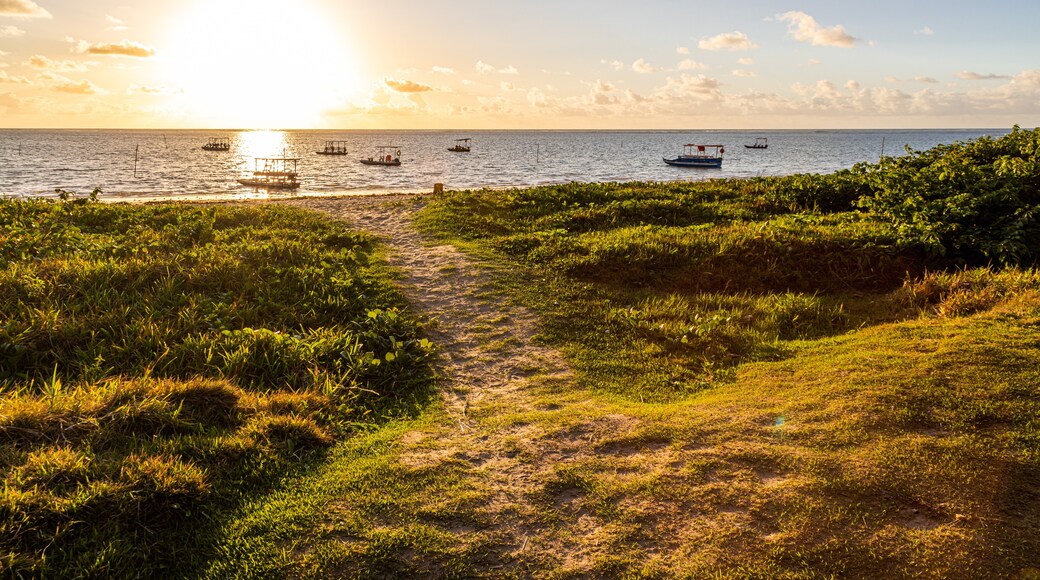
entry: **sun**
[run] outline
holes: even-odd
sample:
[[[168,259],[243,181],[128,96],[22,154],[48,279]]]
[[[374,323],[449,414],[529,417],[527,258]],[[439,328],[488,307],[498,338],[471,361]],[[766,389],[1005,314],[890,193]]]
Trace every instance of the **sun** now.
[[[191,122],[203,126],[229,128],[311,128],[318,125],[323,111],[341,101],[357,89],[355,53],[344,30],[336,30],[311,0],[278,1],[274,0],[202,0],[193,2],[171,26],[168,59],[170,82],[181,89],[175,107]]]

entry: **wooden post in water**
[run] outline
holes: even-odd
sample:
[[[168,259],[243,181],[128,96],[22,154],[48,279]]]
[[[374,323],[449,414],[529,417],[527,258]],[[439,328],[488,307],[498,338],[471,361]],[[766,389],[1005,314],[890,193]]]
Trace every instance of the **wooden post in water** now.
[[[134,175],[135,179],[137,177],[137,173],[139,154],[139,145],[138,143],[135,147],[134,171]]]

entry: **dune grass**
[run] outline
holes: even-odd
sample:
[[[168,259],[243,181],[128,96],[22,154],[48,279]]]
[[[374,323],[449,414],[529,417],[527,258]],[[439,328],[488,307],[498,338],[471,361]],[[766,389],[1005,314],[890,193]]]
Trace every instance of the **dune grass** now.
[[[115,206],[67,199],[59,203],[14,201],[0,202],[0,478],[0,567],[5,575],[139,577],[190,576],[207,565],[220,524],[240,503],[278,488],[284,478],[312,469],[335,441],[393,418],[413,415],[429,397],[432,375],[426,359],[431,347],[395,290],[370,238],[314,214],[282,207]]]

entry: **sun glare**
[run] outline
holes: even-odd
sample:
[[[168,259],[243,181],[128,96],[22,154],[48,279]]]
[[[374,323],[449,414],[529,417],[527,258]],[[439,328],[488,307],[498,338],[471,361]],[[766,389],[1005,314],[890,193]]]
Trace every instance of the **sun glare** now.
[[[336,30],[311,0],[296,0],[290,3],[272,0],[225,0],[218,2],[204,0],[193,3],[171,29],[169,62],[171,81],[183,90],[178,99],[178,107],[189,123],[226,128],[308,128],[316,126],[323,111],[341,101],[357,88],[355,56],[344,30]]]

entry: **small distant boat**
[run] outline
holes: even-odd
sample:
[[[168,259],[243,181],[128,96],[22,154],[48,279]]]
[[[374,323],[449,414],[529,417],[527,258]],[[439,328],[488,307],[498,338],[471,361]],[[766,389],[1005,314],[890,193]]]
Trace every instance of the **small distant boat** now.
[[[378,155],[367,159],[361,159],[360,163],[368,165],[397,166],[401,166],[400,155],[400,148],[397,146],[390,145],[377,147]]]
[[[348,141],[325,141],[323,149],[315,152],[318,154],[323,155],[348,155],[347,146]]]
[[[448,148],[448,151],[455,152],[470,152],[471,150],[470,144],[471,138],[463,138],[461,139],[456,139],[453,147]]]
[[[675,159],[662,158],[665,163],[672,166],[687,167],[696,167],[719,168],[722,164],[722,157],[724,153],[724,145],[709,145],[687,144],[683,146],[683,152]]]
[[[230,138],[211,138],[207,143],[200,147],[201,149],[209,151],[230,151]]]
[[[299,158],[255,158],[255,167],[250,176],[241,178],[237,180],[240,184],[254,187],[274,189],[295,189],[299,187],[297,167]]]
[[[764,137],[759,137],[755,139],[754,143],[743,145],[749,149],[764,149],[768,148],[768,138]]]

